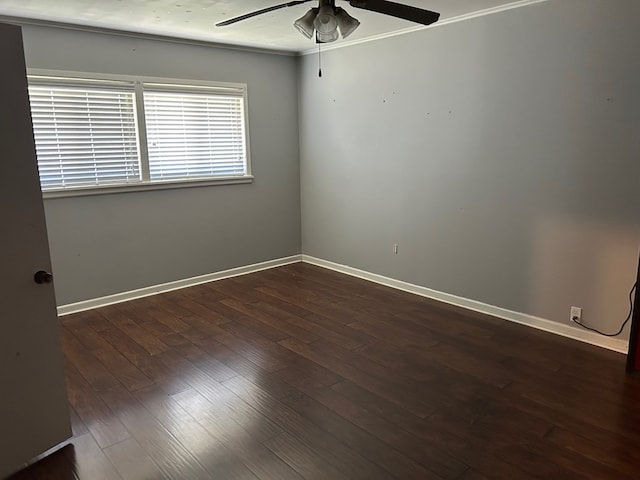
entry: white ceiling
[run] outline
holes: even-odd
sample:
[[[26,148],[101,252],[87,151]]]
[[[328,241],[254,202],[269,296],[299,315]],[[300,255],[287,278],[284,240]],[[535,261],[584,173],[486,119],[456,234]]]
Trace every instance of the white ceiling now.
[[[182,38],[192,40],[212,42],[295,52],[300,52],[314,48],[314,43],[297,32],[292,23],[315,4],[311,2],[275,11],[225,27],[214,27],[217,22],[284,2],[285,0],[28,0],[0,0],[0,15],[4,16],[40,20]],[[441,13],[441,21],[504,5],[529,3],[510,0],[394,0],[399,2]],[[346,1],[338,0],[337,4],[342,6],[362,24],[349,38],[350,42],[415,27],[413,23],[351,7]]]

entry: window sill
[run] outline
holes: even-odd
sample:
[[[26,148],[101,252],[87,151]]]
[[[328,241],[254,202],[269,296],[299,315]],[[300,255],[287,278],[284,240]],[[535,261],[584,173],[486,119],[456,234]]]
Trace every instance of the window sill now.
[[[100,195],[145,191],[200,187],[220,185],[245,184],[253,182],[254,177],[250,175],[239,177],[227,177],[211,178],[195,180],[172,180],[157,182],[115,185],[95,186],[51,190],[43,191],[43,198],[48,199],[68,197]]]

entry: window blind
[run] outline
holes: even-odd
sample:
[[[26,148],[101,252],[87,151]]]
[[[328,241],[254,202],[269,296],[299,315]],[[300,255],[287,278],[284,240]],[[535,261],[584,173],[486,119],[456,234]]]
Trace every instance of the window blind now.
[[[134,94],[132,85],[130,90],[121,86],[115,88],[100,86],[72,86],[39,84],[31,81],[29,91],[38,163],[42,189],[47,190],[62,188],[140,182],[140,162],[138,149]]]
[[[207,92],[163,91],[144,85],[144,104],[150,177],[152,181],[169,179],[243,175],[247,173],[247,161],[244,118],[244,97],[239,95],[219,95]]]

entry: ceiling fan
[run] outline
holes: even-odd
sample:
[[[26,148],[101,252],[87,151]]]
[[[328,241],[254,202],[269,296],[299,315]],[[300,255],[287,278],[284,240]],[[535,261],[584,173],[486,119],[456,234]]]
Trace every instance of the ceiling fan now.
[[[317,43],[328,43],[339,39],[339,31],[343,38],[347,38],[360,24],[358,20],[352,17],[343,9],[335,6],[335,0],[317,0],[318,7],[310,9],[305,15],[294,22],[295,28],[310,40],[315,32],[315,39]],[[385,0],[348,0],[351,7],[367,10],[426,25],[436,22],[441,17],[439,13]],[[290,7],[316,0],[295,0],[259,10],[224,21],[216,24],[217,27],[225,26],[282,8]]]

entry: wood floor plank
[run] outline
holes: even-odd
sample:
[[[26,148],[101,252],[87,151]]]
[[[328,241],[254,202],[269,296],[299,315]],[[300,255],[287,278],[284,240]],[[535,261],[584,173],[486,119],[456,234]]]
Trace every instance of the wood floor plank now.
[[[146,350],[151,355],[164,351],[167,347],[161,341],[141,327],[140,324],[148,321],[148,317],[143,314],[136,317],[136,311],[125,304],[116,304],[111,310],[104,310],[103,314],[112,325],[122,331],[128,338],[136,343]],[[128,316],[129,310],[132,310],[130,315],[138,319],[137,323]]]
[[[580,403],[580,398],[574,394],[561,396],[552,392],[546,391],[523,382],[514,381],[507,388],[508,391],[527,398],[538,404],[546,406],[556,411],[563,412],[569,417],[579,412],[583,414],[583,418],[595,427],[601,427],[611,431],[616,431],[636,441],[640,440],[640,433],[636,427],[637,423],[636,415],[629,415],[630,422],[621,424],[619,421],[620,417],[618,409],[611,409],[603,408],[605,404],[595,404],[587,400],[584,405]]]
[[[414,458],[422,458],[431,465],[432,470],[439,471],[443,478],[459,475],[461,471],[465,470],[466,466],[457,454],[458,450],[450,448],[452,443],[459,448],[467,447],[467,443],[460,440],[451,438],[447,441],[445,436],[435,430],[426,420],[416,421],[415,417],[404,410],[349,381],[345,381],[332,385],[331,390],[339,393],[345,398],[351,401],[351,409],[356,411],[360,422],[364,425],[371,425],[368,431],[374,432],[381,431],[383,435],[390,430],[389,425],[394,426],[391,432],[395,437],[399,437],[401,442],[409,442],[420,448],[429,449],[426,454],[418,453]],[[340,401],[340,399],[333,399],[324,392],[319,401],[331,402]],[[410,445],[409,450],[417,448]],[[402,436],[405,431],[409,436]]]
[[[488,479],[490,478],[485,476],[473,469],[469,469],[458,479],[461,480],[490,480]]]
[[[161,339],[167,337],[176,333],[173,329],[162,323],[150,318],[150,319],[140,324],[141,327],[149,331],[154,337]]]
[[[468,467],[455,458],[434,442],[428,442],[399,428],[393,423],[369,411],[333,389],[329,388],[313,392],[313,398],[342,416],[391,447],[402,452],[443,479],[457,479]]]
[[[218,416],[233,419],[234,423],[252,433],[253,437],[259,441],[264,441],[282,432],[273,420],[252,408],[243,400],[222,384],[216,381],[197,369],[193,369],[185,379],[192,385],[192,389],[205,399],[209,403],[211,411]]]
[[[87,311],[83,311],[68,315],[60,316],[59,319],[60,323],[65,326],[82,325],[91,328],[96,331],[98,331],[112,327],[111,323],[100,313],[103,309],[107,309],[110,307],[103,307]]]
[[[169,478],[161,472],[159,468],[147,454],[135,439],[132,438],[111,446],[104,450],[106,455],[114,465],[124,480],[155,479],[165,479]]]
[[[66,327],[60,327],[60,336],[65,355],[85,379],[93,388],[98,390],[107,388],[119,384],[118,380],[96,357],[93,351],[86,349],[80,342]]]
[[[302,477],[278,457],[269,450],[249,432],[236,422],[237,418],[227,416],[219,414],[212,408],[212,404],[201,395],[194,391],[186,391],[175,395],[178,404],[192,416],[197,417],[200,423],[210,434],[229,447],[258,478],[265,479],[277,478],[298,480]]]
[[[383,471],[348,447],[341,442],[339,437],[328,434],[294,410],[252,382],[241,377],[236,377],[227,381],[225,385],[255,408],[271,418],[285,431],[274,438],[285,436],[287,438],[292,437],[307,445],[330,465],[350,478],[367,479],[382,478],[386,476]],[[274,446],[269,439],[265,445],[277,454],[270,445]],[[292,467],[301,473],[295,466],[290,463]],[[298,395],[296,391],[293,396]]]
[[[285,368],[269,374],[266,378],[270,378],[274,377],[303,392],[309,389],[313,389],[330,386],[343,380],[343,378],[335,373],[305,358],[300,358],[302,359]]]
[[[605,428],[600,425],[596,425],[580,410],[558,410],[513,392],[507,389],[498,389],[484,385],[473,385],[469,383],[450,383],[442,386],[451,397],[458,410],[475,405],[480,405],[481,411],[498,414],[509,419],[517,418],[522,415],[527,415],[534,419],[538,419],[541,424],[553,425],[558,428],[563,428],[583,437],[590,438],[599,444],[610,455],[627,452],[629,459],[633,456],[629,449],[633,450],[640,443],[636,437],[637,432],[632,427],[632,433],[626,425],[622,425],[614,430]],[[475,416],[474,421],[479,417]]]
[[[419,417],[424,418],[433,412],[436,406],[425,403],[421,399],[411,395],[407,395],[408,387],[404,387],[391,377],[385,380],[360,369],[350,363],[346,363],[341,359],[333,357],[324,350],[313,345],[306,345],[291,338],[280,342],[280,344],[305,357],[331,370],[382,397],[396,403]]]
[[[166,478],[180,479],[184,478],[205,480],[210,476],[189,450],[184,447],[133,395],[121,387],[112,389],[101,393],[101,397],[110,408],[117,412],[119,418],[137,442],[136,447],[138,444]]]
[[[284,367],[285,363],[283,361],[284,351],[278,344],[266,342],[249,329],[244,328],[236,324],[233,321],[216,327],[215,333],[211,335],[211,338],[252,363],[259,368],[268,371],[274,371]],[[245,338],[243,334],[247,335]]]
[[[192,316],[193,312],[189,309],[175,301],[176,299],[183,298],[182,295],[172,295],[175,291],[169,292],[165,295],[157,295],[149,298],[153,300],[154,304],[159,308],[165,310],[178,319],[183,319],[181,318]],[[177,331],[185,326],[178,322],[175,326],[178,327]]]
[[[288,313],[271,308],[263,302],[250,303],[246,303],[236,299],[226,299],[221,301],[224,305],[246,314],[250,318],[255,319],[247,326],[256,328],[259,333],[273,341],[277,342],[289,337],[293,337],[307,343],[317,340],[319,336],[300,326],[300,322],[294,323],[297,318]],[[289,321],[293,318],[294,322]]]
[[[130,438],[130,434],[126,428],[120,421],[115,413],[109,409],[99,396],[91,387],[68,359],[65,365],[67,391],[70,404],[91,433],[99,445],[103,448]]]
[[[66,326],[86,349],[90,351],[114,377],[130,391],[136,390],[143,387],[151,385],[151,380],[120,353],[96,331],[90,325],[78,324]]]
[[[165,395],[163,391],[156,388],[151,387],[136,392],[135,396],[156,419],[183,445],[188,449],[213,478],[221,478],[233,480],[239,479],[254,480],[258,478],[242,463],[240,458],[222,442],[207,431],[196,418],[187,413],[172,396]]]
[[[440,478],[424,467],[396,450],[383,443],[379,439],[363,430],[307,395],[301,393],[300,395],[284,398],[283,402],[327,432],[338,437],[343,443],[357,451],[364,457],[388,472],[388,475],[398,479],[435,480]]]
[[[142,317],[154,320],[164,325],[172,331],[178,333],[189,328],[187,324],[181,320],[181,316],[174,314],[169,310],[176,310],[176,308],[167,307],[167,302],[162,302],[161,297],[155,296],[146,297],[137,302],[128,305],[129,308],[135,312],[135,317],[138,318]],[[182,312],[187,311],[184,309],[178,309]]]
[[[70,462],[74,464],[74,469],[79,479],[90,479],[121,480],[122,478],[114,466],[94,439],[90,434],[85,434],[81,435],[74,435],[72,442],[73,450],[67,450],[65,453]]]
[[[171,371],[158,360],[155,358],[137,342],[132,339],[129,335],[117,328],[114,327],[104,330],[99,333],[102,338],[118,351],[151,380],[156,380],[160,378],[171,376]],[[165,346],[162,351],[166,350]]]
[[[191,312],[190,315],[181,317],[184,322],[193,325],[193,320],[194,318],[199,320],[198,324],[206,328],[206,325],[218,325],[226,323],[230,320],[207,307],[207,303],[217,302],[217,300],[207,297],[197,296],[196,295],[185,298],[176,301],[177,305]]]
[[[270,281],[260,280],[258,275],[248,275],[228,279],[230,281],[243,286],[246,290],[250,290],[250,298],[254,304],[259,302],[270,306],[282,312],[286,312],[295,317],[304,317],[312,312],[303,307],[283,300],[268,294],[259,289],[264,288]],[[243,301],[248,302],[246,297]],[[253,277],[257,280],[252,280]]]
[[[245,356],[235,351],[211,337],[194,339],[193,343],[205,351],[211,356],[222,363],[233,371],[248,377],[255,377],[262,378],[268,375],[272,370],[268,370],[258,362],[253,361]]]
[[[274,369],[278,369],[283,367],[293,360],[295,356],[291,351],[279,345],[279,343],[268,339],[255,331],[241,323],[233,321],[223,325],[219,328],[225,332],[232,335],[236,339],[242,339],[241,341],[254,347],[265,355],[269,359],[269,363],[273,364]],[[294,338],[288,336],[286,338]]]
[[[348,478],[334,468],[323,458],[318,455],[317,451],[310,448],[285,432],[284,432],[264,443],[268,449],[273,452],[304,478],[311,478],[321,480],[345,480]]]
[[[637,449],[629,448],[629,443],[618,440],[617,445],[613,445],[614,448],[608,449],[604,452],[599,443],[590,438],[586,438],[564,429],[556,427],[552,429],[546,437],[549,442],[568,451],[577,453],[580,457],[584,457],[595,460],[604,465],[615,468],[624,473],[630,478],[637,476],[640,463],[640,453]]]

